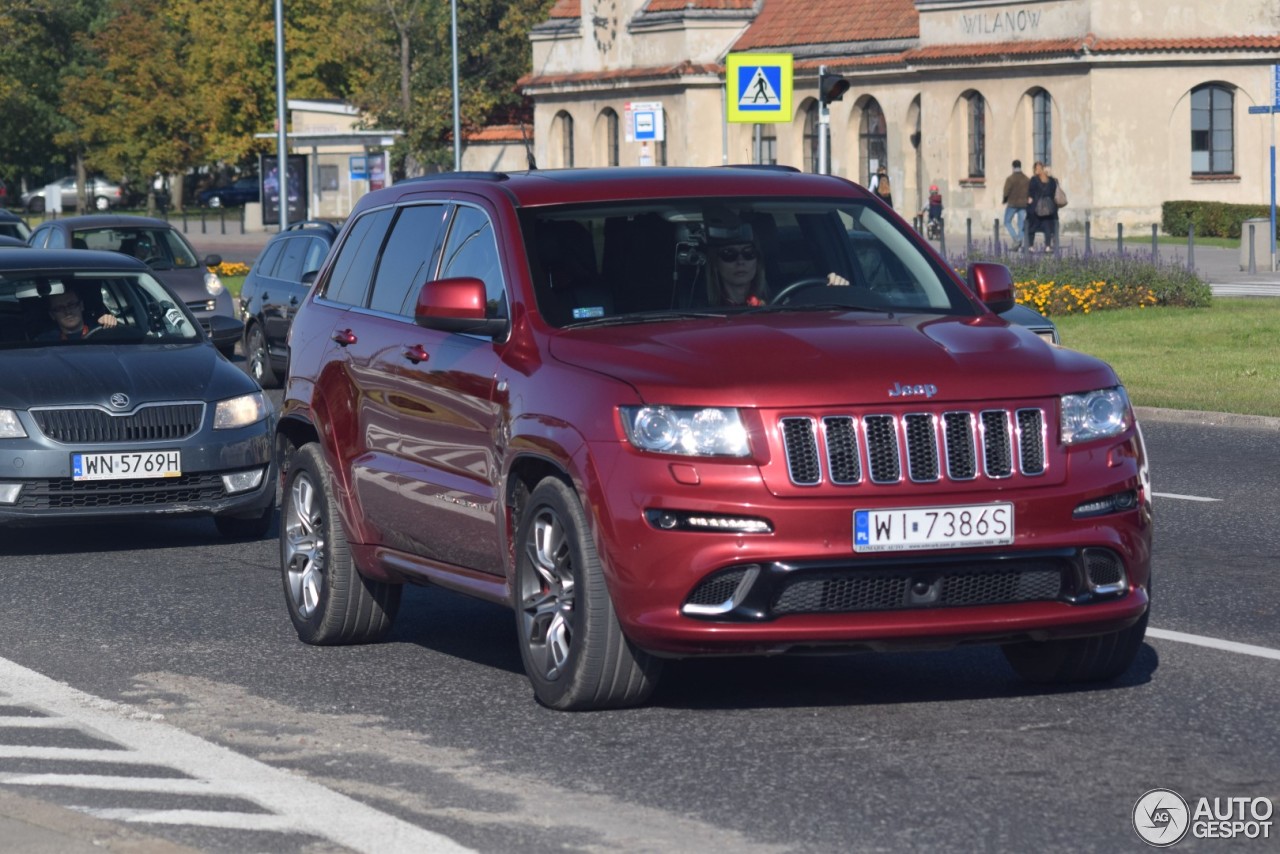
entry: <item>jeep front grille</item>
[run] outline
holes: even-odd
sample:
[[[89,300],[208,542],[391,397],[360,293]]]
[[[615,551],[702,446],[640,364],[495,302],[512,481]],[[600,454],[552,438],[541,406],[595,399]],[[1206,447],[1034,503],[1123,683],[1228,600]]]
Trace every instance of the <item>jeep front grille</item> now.
[[[994,479],[1045,474],[1047,463],[1044,411],[1038,408],[967,410],[902,414],[830,415],[822,417],[790,416],[779,420],[791,483],[800,486],[817,486],[825,481],[837,486],[857,485],[867,480],[874,484],[897,484],[905,478],[914,483],[972,480],[981,474]]]

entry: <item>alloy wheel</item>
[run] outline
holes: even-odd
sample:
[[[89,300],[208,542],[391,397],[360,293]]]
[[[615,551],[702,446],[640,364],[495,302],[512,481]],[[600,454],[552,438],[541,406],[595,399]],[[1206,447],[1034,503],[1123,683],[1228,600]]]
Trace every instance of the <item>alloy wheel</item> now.
[[[316,489],[309,472],[300,471],[294,479],[285,508],[282,530],[287,588],[293,604],[300,616],[309,618],[318,608],[324,588],[327,553],[322,497]]]
[[[542,676],[548,680],[555,680],[565,672],[573,641],[572,621],[575,599],[575,576],[570,543],[564,524],[556,513],[548,507],[541,507],[530,528],[524,547],[532,572],[524,573],[521,582],[521,608],[525,639],[531,658]]]

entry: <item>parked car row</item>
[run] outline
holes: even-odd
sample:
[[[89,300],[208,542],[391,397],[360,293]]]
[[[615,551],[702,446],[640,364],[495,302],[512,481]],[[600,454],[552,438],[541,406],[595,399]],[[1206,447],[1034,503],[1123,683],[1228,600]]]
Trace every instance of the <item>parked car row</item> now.
[[[125,207],[139,206],[145,202],[146,193],[106,179],[99,175],[87,179],[86,192],[89,207],[99,212],[106,212]],[[260,200],[260,187],[258,177],[246,177],[224,184],[203,189],[196,193],[195,201],[198,206],[216,208],[240,206]],[[42,213],[52,208],[47,197],[48,186],[39,186],[21,194],[19,201],[23,210],[29,213]],[[78,210],[77,179],[73,174],[55,182],[62,211]],[[157,203],[162,206],[170,205],[170,193],[167,186],[157,186]]]
[[[30,478],[0,479],[0,521],[33,522],[46,494],[143,494],[190,474],[213,492],[194,494],[183,510],[214,515],[225,534],[265,532],[279,488],[281,573],[286,609],[301,641],[321,645],[374,642],[393,625],[404,584],[439,584],[511,607],[522,658],[537,701],[556,709],[612,708],[645,702],[670,657],[997,643],[1021,677],[1049,683],[1112,679],[1127,670],[1144,638],[1150,589],[1151,509],[1145,447],[1123,387],[1105,363],[1057,346],[1054,324],[1014,305],[1012,278],[1002,265],[973,264],[963,280],[908,225],[851,182],[782,169],[571,170],[523,175],[447,174],[404,182],[362,198],[346,225],[300,222],[270,239],[247,275],[238,301],[248,386],[227,379],[208,339],[216,328],[158,279],[181,253],[153,221],[90,217],[36,230],[32,244],[92,250],[0,253],[0,358],[38,358],[83,374],[88,393],[43,378],[0,400],[0,471],[8,453],[36,455]],[[215,377],[202,391],[177,392],[176,374]],[[278,417],[260,391],[288,379]],[[94,518],[106,501],[65,511],[65,518]],[[159,365],[158,349],[184,352]]]

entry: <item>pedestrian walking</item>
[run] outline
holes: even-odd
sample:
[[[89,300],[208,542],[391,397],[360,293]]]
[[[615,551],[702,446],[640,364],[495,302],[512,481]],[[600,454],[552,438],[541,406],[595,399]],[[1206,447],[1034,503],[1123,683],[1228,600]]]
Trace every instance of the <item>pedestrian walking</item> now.
[[[1002,200],[1005,205],[1004,226],[1010,238],[1011,245],[1020,248],[1023,243],[1023,233],[1027,210],[1027,202],[1030,179],[1022,170],[1021,160],[1016,159],[1011,162],[1013,170],[1004,183]]]
[[[886,167],[882,165],[878,169],[876,174],[872,179],[870,188],[872,192],[891,208],[893,208],[893,204],[891,183],[888,175]]]
[[[1043,251],[1052,252],[1056,244],[1058,227],[1058,205],[1055,199],[1058,188],[1057,180],[1052,177],[1050,168],[1038,160],[1034,165],[1033,174],[1029,182],[1027,201],[1027,218],[1024,234],[1023,247],[1031,251],[1035,251],[1035,234],[1040,233],[1043,237]]]

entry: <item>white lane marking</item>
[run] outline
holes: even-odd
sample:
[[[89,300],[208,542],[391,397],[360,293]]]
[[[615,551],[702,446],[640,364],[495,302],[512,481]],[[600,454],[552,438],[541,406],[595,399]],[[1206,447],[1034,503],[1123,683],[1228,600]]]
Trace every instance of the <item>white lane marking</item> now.
[[[105,791],[130,791],[209,796],[237,796],[241,793],[231,786],[221,786],[207,779],[157,778],[105,775],[60,774],[56,773],[31,774],[8,773],[0,775],[0,785],[49,786]]]
[[[75,722],[79,728],[147,758],[150,764],[170,767],[186,773],[192,780],[165,780],[166,792],[187,788],[194,780],[203,783],[202,793],[219,791],[254,803],[279,817],[287,832],[321,836],[353,850],[373,854],[460,854],[471,851],[446,837],[384,813],[299,776],[252,759],[173,727],[133,708],[81,692],[0,657],[0,683],[4,694],[19,703]],[[66,777],[75,775],[9,775],[39,777]]]
[[[57,728],[77,729],[75,723],[59,717],[40,717],[18,716],[8,717],[0,716],[0,728],[18,729]]]
[[[1166,493],[1157,493],[1152,493],[1153,497],[1183,500],[1199,502],[1220,502],[1224,499],[1217,498]]]
[[[103,819],[114,821],[155,824],[200,826],[204,827],[243,830],[288,832],[296,829],[290,820],[276,815],[272,815],[192,810],[175,810],[107,809],[83,807],[71,807],[79,812]]]
[[[0,759],[32,759],[95,762],[128,765],[155,765],[153,758],[125,750],[78,748],[40,747],[0,744]]]
[[[1173,641],[1280,661],[1280,650],[1180,632],[1149,627],[1146,632],[1147,637]]]

